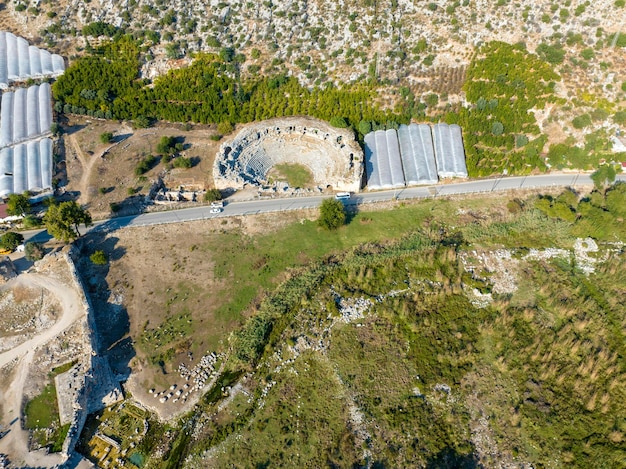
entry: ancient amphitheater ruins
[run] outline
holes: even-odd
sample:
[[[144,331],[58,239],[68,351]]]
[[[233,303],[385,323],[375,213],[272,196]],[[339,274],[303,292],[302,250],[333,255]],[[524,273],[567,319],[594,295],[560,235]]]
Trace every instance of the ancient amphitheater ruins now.
[[[215,160],[213,172],[215,186],[222,190],[241,189],[247,186],[269,186],[268,174],[273,166],[284,163],[293,163],[302,165],[309,169],[317,187],[322,190],[329,188],[340,191],[359,192],[363,173],[363,153],[351,130],[335,128],[324,122],[314,119],[302,117],[293,117],[268,120],[248,125],[233,138],[222,144]]]

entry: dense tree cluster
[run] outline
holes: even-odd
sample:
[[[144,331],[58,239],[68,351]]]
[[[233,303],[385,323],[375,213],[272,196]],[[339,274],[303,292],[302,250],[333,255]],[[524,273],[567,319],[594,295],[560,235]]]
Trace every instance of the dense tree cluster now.
[[[545,169],[545,165],[539,156],[545,140],[540,138],[532,141],[529,137],[538,137],[540,132],[531,109],[542,109],[547,102],[555,102],[554,85],[559,78],[550,65],[535,55],[528,52],[522,44],[512,45],[500,42],[492,42],[481,47],[468,69],[465,89],[467,100],[474,105],[447,115],[446,121],[460,124],[464,131],[468,170],[471,176],[488,175],[506,170],[510,173],[527,173],[535,169]]]
[[[106,22],[98,21],[89,24],[83,27],[82,32],[83,36],[90,36],[95,37],[104,36],[113,37],[119,32],[119,28],[116,27]]]
[[[581,237],[590,236],[596,239],[606,241],[626,238],[626,228],[622,221],[626,215],[626,183],[618,182],[605,190],[602,186],[608,181],[603,180],[599,188],[595,189],[592,193],[580,200],[576,194],[568,190],[557,197],[546,196],[539,198],[535,204],[537,208],[550,217],[573,223],[573,233]],[[606,177],[604,172],[598,176]]]
[[[72,64],[53,86],[56,112],[87,114],[97,117],[134,120],[150,118],[179,122],[218,123],[234,123],[255,121],[276,117],[296,115],[308,115],[357,129],[362,121],[375,125],[409,121],[415,100],[409,100],[395,112],[381,110],[377,103],[378,95],[374,84],[368,83],[343,87],[305,88],[295,78],[282,75],[244,80],[240,79],[236,64],[223,57],[209,54],[198,56],[191,66],[175,70],[155,80],[151,87],[145,80],[139,78],[139,48],[132,38],[124,37],[98,50],[96,54],[82,58]]]

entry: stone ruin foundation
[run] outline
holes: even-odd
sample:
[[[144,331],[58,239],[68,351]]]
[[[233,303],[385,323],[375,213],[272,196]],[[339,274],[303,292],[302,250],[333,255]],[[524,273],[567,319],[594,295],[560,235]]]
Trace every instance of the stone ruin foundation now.
[[[315,184],[322,190],[329,186],[338,191],[359,192],[363,171],[363,151],[357,143],[351,130],[335,128],[322,121],[304,117],[288,117],[272,119],[247,125],[232,138],[221,145],[214,164],[213,175],[216,188],[223,190],[243,189],[246,185],[261,186],[268,186],[268,173],[274,165],[286,163],[301,164],[310,170]]]

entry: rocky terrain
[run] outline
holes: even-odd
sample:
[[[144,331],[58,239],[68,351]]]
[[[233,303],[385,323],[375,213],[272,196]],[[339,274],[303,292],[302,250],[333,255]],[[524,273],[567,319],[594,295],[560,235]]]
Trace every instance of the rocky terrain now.
[[[35,42],[44,41],[50,46],[68,55],[81,51],[88,43],[97,44],[94,38],[81,36],[82,28],[92,22],[103,21],[139,36],[146,34],[146,51],[145,76],[152,78],[181,63],[177,59],[190,58],[193,52],[219,52],[226,48],[245,56],[244,71],[252,66],[253,73],[286,68],[304,83],[321,83],[328,80],[350,82],[374,75],[384,80],[422,89],[457,91],[475,46],[487,41],[525,42],[531,51],[551,38],[559,42],[570,33],[582,34],[583,44],[567,46],[569,52],[586,47],[611,46],[616,32],[623,26],[624,8],[612,0],[602,0],[592,3],[575,0],[562,5],[544,0],[529,2],[496,1],[418,2],[406,0],[343,0],[338,2],[310,0],[276,2],[199,0],[166,2],[158,0],[95,0],[90,2],[75,1],[29,4],[27,0],[8,4],[0,14],[0,25]]]

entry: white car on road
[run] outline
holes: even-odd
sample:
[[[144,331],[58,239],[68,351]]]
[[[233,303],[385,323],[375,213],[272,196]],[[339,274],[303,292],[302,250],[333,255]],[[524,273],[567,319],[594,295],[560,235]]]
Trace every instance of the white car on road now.
[[[210,213],[213,214],[221,213],[222,212],[222,208],[218,207],[213,207],[212,209],[211,207]]]

